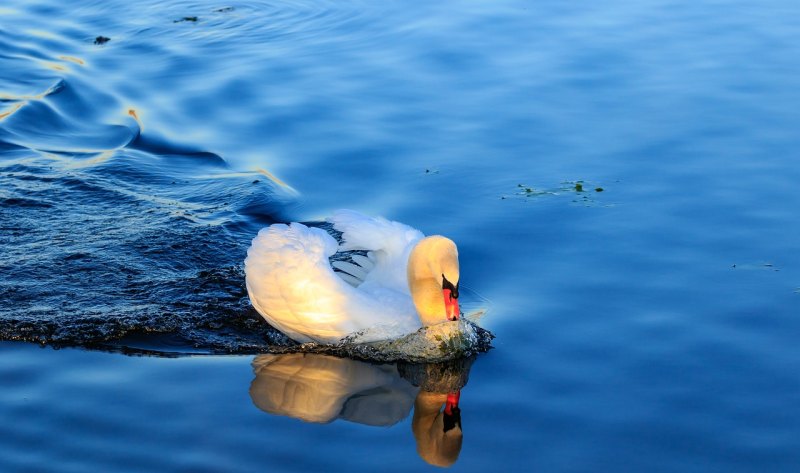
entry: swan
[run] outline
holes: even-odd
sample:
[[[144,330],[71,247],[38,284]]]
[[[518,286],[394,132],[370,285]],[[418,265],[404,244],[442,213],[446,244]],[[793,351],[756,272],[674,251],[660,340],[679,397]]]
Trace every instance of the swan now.
[[[370,217],[351,210],[338,210],[326,222],[340,235],[341,244],[324,229],[295,222],[290,224],[273,224],[259,231],[248,250],[245,265],[246,287],[253,306],[268,323],[296,341],[333,344],[354,333],[361,332],[360,342],[385,340],[416,331],[422,326],[430,326],[459,319],[459,268],[457,247],[451,239],[437,235],[425,237],[418,229],[380,217]]]

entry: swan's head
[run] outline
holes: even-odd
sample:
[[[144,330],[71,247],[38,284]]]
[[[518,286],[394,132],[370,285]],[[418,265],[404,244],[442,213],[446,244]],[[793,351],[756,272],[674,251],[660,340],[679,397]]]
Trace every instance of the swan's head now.
[[[457,320],[460,316],[458,303],[459,289],[459,271],[458,252],[455,243],[446,237],[435,235],[420,240],[410,254],[408,265],[408,279],[412,297],[421,321],[423,325],[427,326],[450,320]]]

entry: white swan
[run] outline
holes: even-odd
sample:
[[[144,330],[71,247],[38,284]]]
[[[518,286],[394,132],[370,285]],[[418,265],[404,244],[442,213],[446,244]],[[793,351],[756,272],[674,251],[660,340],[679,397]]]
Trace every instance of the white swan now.
[[[273,326],[298,342],[336,343],[350,334],[368,329],[371,335],[359,339],[364,343],[414,332],[422,325],[428,326],[459,318],[458,296],[459,270],[457,247],[451,240],[441,236],[425,237],[421,232],[406,225],[379,217],[371,218],[351,210],[339,210],[328,221],[341,234],[341,245],[323,229],[306,226],[300,223],[274,224],[261,230],[253,241],[245,261],[246,285],[252,305]],[[338,251],[362,250],[367,254],[354,254],[351,261],[329,261]]]

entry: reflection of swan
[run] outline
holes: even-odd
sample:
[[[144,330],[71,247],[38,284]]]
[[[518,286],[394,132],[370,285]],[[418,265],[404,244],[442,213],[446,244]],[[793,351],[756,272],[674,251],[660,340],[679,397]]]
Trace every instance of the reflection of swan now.
[[[459,318],[458,296],[459,272],[457,249],[453,241],[441,236],[424,237],[421,232],[403,224],[380,218],[370,218],[353,211],[339,210],[329,221],[342,238],[341,247],[326,231],[296,223],[290,225],[276,224],[261,230],[249,249],[245,265],[247,289],[254,307],[269,323],[297,341],[333,343],[354,332],[383,326],[387,330],[375,331],[372,339],[361,338],[362,343],[414,332],[422,324],[427,326]],[[332,268],[329,258],[343,256],[343,251],[352,251],[350,261],[335,261]]]
[[[417,442],[417,452],[428,463],[438,466],[450,466],[456,461],[461,449],[463,436],[461,426],[460,410],[458,406],[458,393],[449,394],[433,393],[421,391],[415,401],[412,429]]]
[[[250,387],[250,395],[255,405],[265,412],[299,418],[305,421],[327,423],[339,418],[369,425],[391,425],[405,418],[409,413],[418,389],[399,376],[395,365],[377,365],[329,356],[297,353],[281,355],[260,355],[254,360],[253,365],[256,376]]]
[[[460,410],[458,404],[460,389],[464,386],[472,359],[464,359],[450,363],[422,365],[418,364],[378,365],[325,355],[296,353],[280,355],[259,355],[253,362],[255,377],[249,389],[254,405],[268,413],[295,417],[305,421],[325,423],[340,419],[373,426],[392,425],[407,417],[413,404],[412,430],[417,443],[417,451],[424,460],[436,466],[449,466],[455,462],[461,450],[462,438]]]

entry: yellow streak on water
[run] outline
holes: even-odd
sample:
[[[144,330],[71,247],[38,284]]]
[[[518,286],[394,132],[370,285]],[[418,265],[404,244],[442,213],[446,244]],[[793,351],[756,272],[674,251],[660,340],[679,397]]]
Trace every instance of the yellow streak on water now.
[[[58,35],[46,30],[31,29],[27,29],[23,32],[32,36],[48,39],[62,39]]]
[[[47,89],[44,93],[33,95],[22,95],[18,96],[9,94],[0,93],[0,100],[11,101],[20,101],[41,100],[45,97],[51,94],[57,88],[57,84]]]
[[[194,177],[207,179],[212,178],[216,179],[235,178],[240,178],[246,176],[252,176],[254,177],[263,176],[267,178],[271,181],[290,193],[299,194],[294,188],[282,181],[271,173],[259,167],[256,171],[226,172],[228,173],[217,173],[205,175],[198,175]]]
[[[67,72],[70,70],[66,66],[56,63],[48,61],[41,61],[44,66],[49,69],[55,70],[61,72]]]
[[[258,167],[257,172],[265,176],[273,182],[285,188],[291,189],[291,186],[290,186],[278,178],[268,171]]]
[[[79,65],[86,65],[85,61],[79,58],[71,56],[63,55],[58,57],[60,58],[59,59],[66,61],[72,62]]]
[[[4,112],[0,112],[0,121],[1,121],[8,117],[17,111],[24,105],[28,102],[27,101],[23,101],[25,102],[18,103],[12,106]]]

